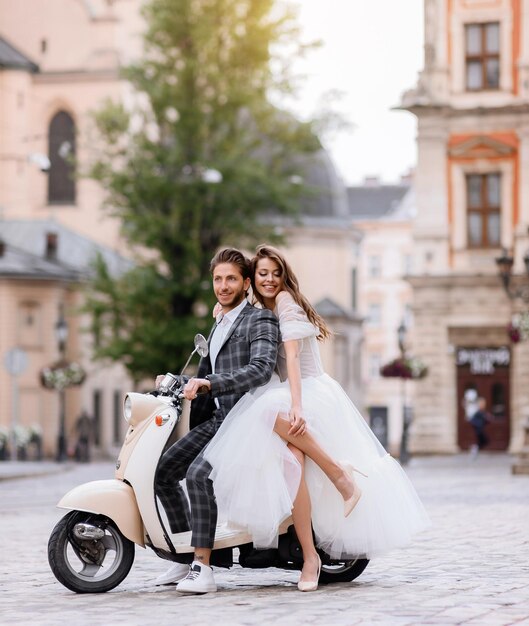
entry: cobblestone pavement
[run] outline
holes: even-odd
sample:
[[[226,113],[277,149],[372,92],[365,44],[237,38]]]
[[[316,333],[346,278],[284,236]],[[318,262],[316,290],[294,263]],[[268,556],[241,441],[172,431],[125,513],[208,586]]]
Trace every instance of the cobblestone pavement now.
[[[151,581],[168,566],[151,552],[137,548],[135,563],[127,579],[111,593],[96,595],[79,595],[69,592],[54,579],[47,562],[47,540],[54,525],[63,514],[54,505],[66,490],[88,480],[112,477],[112,465],[105,463],[77,466],[59,474],[0,482],[0,555],[3,574],[0,580],[0,624],[49,625],[155,625],[252,625],[256,624],[387,625],[460,624],[481,626],[520,625],[529,626],[529,476],[511,476],[508,456],[483,455],[473,462],[464,456],[413,459],[408,471],[434,521],[431,529],[419,536],[411,547],[374,560],[354,583],[323,586],[316,593],[302,594],[296,589],[297,573],[278,570],[246,570],[236,566],[230,570],[215,570],[220,592],[201,596],[181,596],[169,587],[155,587]]]

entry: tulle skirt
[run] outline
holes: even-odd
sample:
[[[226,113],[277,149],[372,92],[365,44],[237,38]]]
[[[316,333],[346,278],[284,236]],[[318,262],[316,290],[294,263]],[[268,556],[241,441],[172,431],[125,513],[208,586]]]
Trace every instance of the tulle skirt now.
[[[336,461],[347,461],[366,474],[367,478],[355,473],[355,479],[362,490],[362,496],[351,514],[345,519],[343,500],[331,482],[313,461],[306,458],[305,475],[312,505],[312,521],[317,545],[333,558],[372,557],[409,543],[413,535],[429,525],[429,518],[411,482],[401,467],[382,447],[363,418],[338,383],[327,375],[302,379],[302,391],[304,414],[310,431],[329,455]],[[270,383],[247,394],[236,404],[203,454],[213,468],[211,475],[219,512],[219,519],[248,532],[257,548],[276,547],[279,525],[290,515],[301,477],[301,467],[282,439],[272,430],[278,413],[288,413],[291,402],[289,385],[275,376]]]

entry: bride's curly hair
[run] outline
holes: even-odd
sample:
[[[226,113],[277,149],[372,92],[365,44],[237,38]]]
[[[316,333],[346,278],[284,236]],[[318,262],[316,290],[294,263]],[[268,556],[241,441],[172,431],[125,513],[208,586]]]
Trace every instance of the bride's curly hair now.
[[[275,248],[267,244],[257,246],[255,254],[250,263],[252,288],[254,302],[258,302],[264,307],[264,302],[262,297],[258,292],[255,286],[255,275],[258,262],[262,259],[268,258],[277,264],[280,269],[284,285],[284,289],[290,293],[295,301],[305,312],[309,320],[319,331],[318,340],[323,340],[332,336],[332,332],[327,325],[323,318],[318,314],[310,303],[300,291],[298,280],[291,267],[282,254]]]

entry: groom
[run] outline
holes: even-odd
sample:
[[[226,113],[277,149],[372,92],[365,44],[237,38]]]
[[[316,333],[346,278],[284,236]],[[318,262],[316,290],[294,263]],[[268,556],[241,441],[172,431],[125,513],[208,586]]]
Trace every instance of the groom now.
[[[270,310],[254,308],[247,302],[246,295],[250,285],[250,262],[239,250],[227,248],[218,252],[211,262],[214,294],[223,309],[209,337],[209,355],[201,359],[196,378],[191,378],[184,388],[185,399],[192,400],[190,421],[192,430],[165,452],[160,462],[156,478],[156,490],[167,514],[171,531],[177,533],[192,529],[191,544],[194,548],[194,560],[191,566],[176,563],[156,580],[157,585],[178,581],[177,591],[187,593],[205,593],[217,590],[209,560],[215,537],[217,510],[212,482],[209,478],[211,467],[199,454],[214,436],[227,414],[245,392],[263,385],[270,380],[276,364],[279,336],[278,321]],[[185,477],[191,508],[190,516],[186,498],[179,483]],[[196,396],[206,388],[207,395]]]

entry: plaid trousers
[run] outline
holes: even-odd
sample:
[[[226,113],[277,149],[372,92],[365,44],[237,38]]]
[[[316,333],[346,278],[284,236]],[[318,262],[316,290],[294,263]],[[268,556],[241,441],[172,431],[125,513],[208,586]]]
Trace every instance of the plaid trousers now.
[[[167,514],[172,533],[178,533],[192,530],[191,546],[196,547],[213,548],[217,518],[217,510],[212,481],[208,478],[212,467],[200,454],[216,433],[217,425],[214,417],[194,428],[165,452],[160,462],[156,476],[156,491]],[[188,501],[180,483],[185,478],[193,516],[190,513]]]

